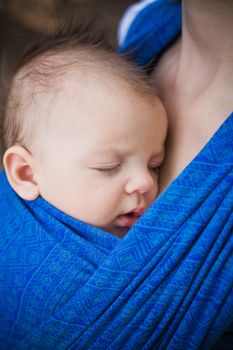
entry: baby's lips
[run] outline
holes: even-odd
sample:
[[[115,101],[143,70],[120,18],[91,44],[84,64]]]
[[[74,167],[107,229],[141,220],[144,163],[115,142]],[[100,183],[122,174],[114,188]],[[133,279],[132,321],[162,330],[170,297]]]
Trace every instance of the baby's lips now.
[[[142,208],[138,208],[130,212],[120,215],[119,215],[117,220],[120,227],[130,227],[134,225],[139,218],[144,212],[145,210]]]
[[[145,211],[146,210],[142,208],[138,208],[132,211],[133,216],[134,215],[140,217]]]
[[[130,214],[122,214],[124,215],[119,215],[119,217],[117,219],[117,225],[121,227],[130,227],[134,225],[138,219],[138,216],[137,216]]]

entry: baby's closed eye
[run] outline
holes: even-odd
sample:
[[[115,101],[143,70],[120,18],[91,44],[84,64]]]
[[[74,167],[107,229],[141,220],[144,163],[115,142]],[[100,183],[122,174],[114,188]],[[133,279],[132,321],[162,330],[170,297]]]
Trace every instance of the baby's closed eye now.
[[[150,164],[148,167],[148,169],[154,173],[154,174],[159,175],[160,165],[156,164]]]
[[[115,164],[99,165],[92,168],[92,169],[100,173],[105,176],[113,176],[118,173],[121,168],[121,164],[119,163],[113,163]]]
[[[120,165],[117,165],[119,166],[115,166],[110,168],[100,168],[95,170],[97,170],[104,175],[109,176],[113,176],[118,173],[118,172],[120,169]]]

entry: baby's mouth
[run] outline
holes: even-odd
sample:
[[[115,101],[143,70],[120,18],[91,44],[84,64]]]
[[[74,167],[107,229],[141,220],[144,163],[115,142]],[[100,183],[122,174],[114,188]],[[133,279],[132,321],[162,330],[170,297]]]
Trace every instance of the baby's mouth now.
[[[137,209],[130,212],[123,214],[119,215],[117,218],[117,225],[120,227],[132,227],[143,213],[145,211],[142,209]]]

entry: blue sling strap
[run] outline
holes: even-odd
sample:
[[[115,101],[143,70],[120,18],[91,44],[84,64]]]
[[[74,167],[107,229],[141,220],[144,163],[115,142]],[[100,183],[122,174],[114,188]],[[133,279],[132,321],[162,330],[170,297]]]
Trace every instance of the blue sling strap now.
[[[31,202],[20,199],[9,186],[4,171],[0,177],[0,349],[8,350],[45,349],[116,349],[157,349],[208,350],[233,320],[233,126],[233,115],[231,115],[198,155],[152,205],[123,239],[119,238],[72,218],[56,209],[41,198]],[[172,40],[180,30],[180,21],[173,11],[178,4],[157,0],[155,4],[160,6],[160,17],[156,16],[157,30],[164,28],[162,21],[167,24],[167,36],[161,34],[156,46],[149,41],[151,49],[149,55],[138,63],[145,65]],[[139,53],[143,44],[138,29],[131,27],[134,31]],[[153,31],[147,18],[147,32]],[[135,43],[131,40],[132,49]]]
[[[231,115],[200,153],[152,205],[123,240],[72,218],[53,207],[41,198],[31,202],[20,199],[10,187],[3,171],[0,180],[0,254],[1,301],[0,308],[1,348],[10,349],[208,349],[233,319],[233,115]]]
[[[119,51],[130,53],[133,58],[138,64],[150,69],[152,69],[155,62],[163,50],[177,38],[181,28],[181,9],[179,1],[165,0],[143,0],[129,7],[124,16],[120,24],[119,33],[120,46]],[[232,348],[233,340],[233,322],[230,327],[226,329],[224,334],[215,345],[213,349],[220,350],[229,350]]]
[[[120,52],[127,52],[134,60],[138,65],[147,66],[151,64],[157,56],[163,52],[163,50],[179,36],[181,29],[181,7],[180,2],[168,0],[156,0],[151,2],[144,8],[140,12],[129,27],[123,41],[122,41],[118,50]]]

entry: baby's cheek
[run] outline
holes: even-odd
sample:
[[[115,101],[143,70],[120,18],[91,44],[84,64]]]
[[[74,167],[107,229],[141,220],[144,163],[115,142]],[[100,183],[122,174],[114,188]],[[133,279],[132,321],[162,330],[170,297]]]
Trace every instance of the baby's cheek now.
[[[153,190],[148,193],[147,202],[147,207],[148,207],[155,201],[158,196],[159,193],[158,188],[158,181],[156,181],[154,185]]]
[[[112,217],[114,210],[111,205],[112,204],[105,201],[100,200],[102,199],[96,201],[92,199],[92,200],[88,201],[86,206],[86,210],[82,210],[82,220],[87,222],[95,226],[103,226],[108,224],[111,219],[112,221]]]

